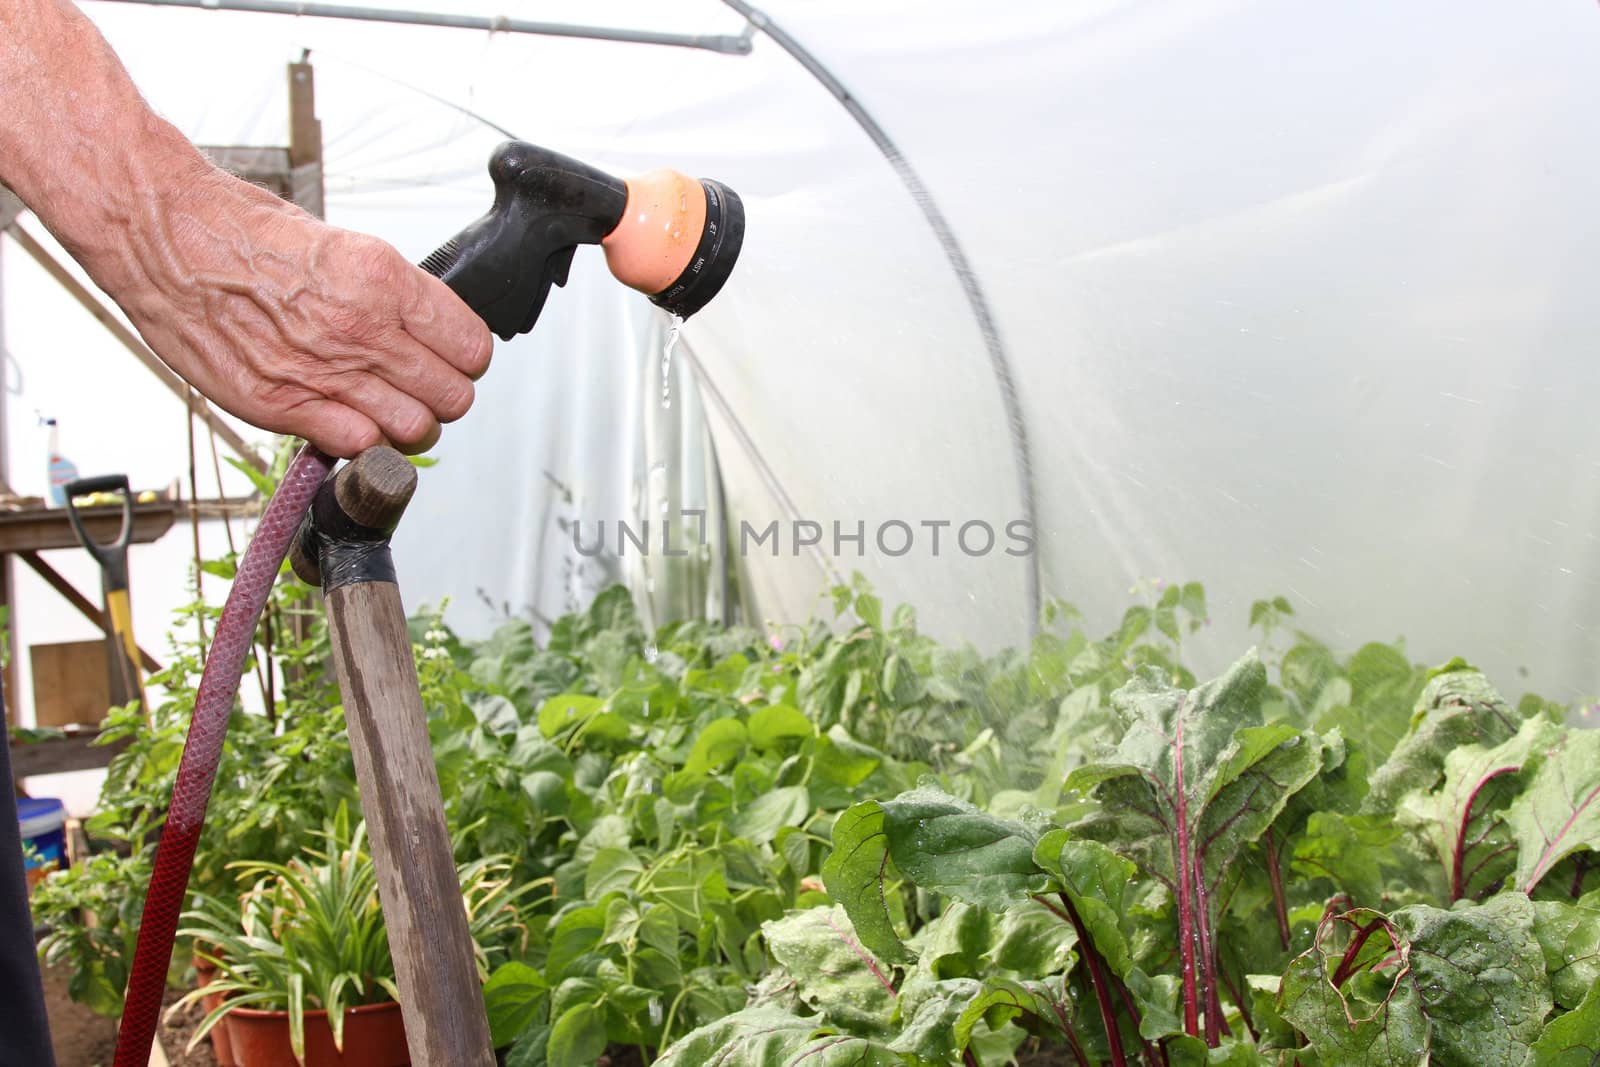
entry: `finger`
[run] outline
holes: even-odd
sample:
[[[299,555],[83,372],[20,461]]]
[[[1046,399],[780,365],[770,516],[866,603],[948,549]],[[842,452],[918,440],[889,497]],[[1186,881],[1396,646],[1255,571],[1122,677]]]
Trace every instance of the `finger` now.
[[[355,372],[338,377],[326,390],[332,398],[353,409],[376,424],[385,439],[400,451],[414,453],[425,451],[437,441],[440,431],[439,422],[425,405],[371,373]]]
[[[296,407],[292,418],[282,427],[283,431],[301,436],[325,453],[338,458],[352,458],[366,449],[383,443],[384,435],[372,419],[339,402],[319,397],[307,400]]]
[[[369,363],[371,370],[391,385],[426,405],[439,422],[452,422],[466,415],[476,393],[471,379],[404,332],[392,334],[382,358]]]
[[[483,321],[445,284],[420,269],[413,269],[407,274],[409,285],[400,302],[402,321],[407,334],[474,381],[487,370],[492,352],[492,336]]]

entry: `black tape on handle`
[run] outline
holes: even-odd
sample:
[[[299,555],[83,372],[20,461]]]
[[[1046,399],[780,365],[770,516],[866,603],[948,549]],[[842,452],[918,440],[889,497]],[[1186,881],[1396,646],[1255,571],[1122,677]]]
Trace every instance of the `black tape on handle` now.
[[[319,562],[322,589],[325,594],[345,586],[369,582],[397,582],[389,541],[393,530],[382,530],[357,523],[339,506],[336,493],[325,487],[314,499],[310,519],[302,531],[302,537],[309,533],[314,543],[314,555]]]
[[[325,595],[346,586],[370,582],[398,582],[388,541],[334,540],[323,538],[318,563]]]

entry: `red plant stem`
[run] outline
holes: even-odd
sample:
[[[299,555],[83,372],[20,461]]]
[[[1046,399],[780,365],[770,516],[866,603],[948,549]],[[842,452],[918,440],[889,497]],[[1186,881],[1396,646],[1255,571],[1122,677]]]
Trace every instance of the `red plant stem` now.
[[[1200,1036],[1192,891],[1193,870],[1191,864],[1188,815],[1184,765],[1183,710],[1180,706],[1175,723],[1174,762],[1176,818],[1177,874],[1178,917],[1185,1032],[1191,1036]]]
[[[1341,986],[1354,970],[1355,960],[1367,940],[1384,922],[1380,919],[1376,919],[1363,927],[1359,928],[1357,933],[1347,948],[1343,957],[1333,976],[1332,980],[1335,987]]]
[[[1227,987],[1240,1012],[1241,1018],[1253,1041],[1259,1042],[1260,1035],[1254,1025],[1245,999],[1241,994],[1239,989],[1228,977],[1225,971],[1219,971],[1219,977]]]
[[[1583,887],[1589,868],[1589,853],[1580,853],[1575,856],[1575,865],[1574,876],[1570,891],[1571,896],[1575,901],[1582,896]]]
[[[1502,775],[1518,771],[1521,767],[1513,766],[1505,766],[1494,770],[1482,778],[1474,788],[1463,810],[1452,856],[1451,885],[1451,904],[1464,898],[1466,878],[1463,873],[1465,857],[1468,849],[1467,840],[1472,810],[1478,795],[1490,781]]]
[[[1194,885],[1194,926],[1198,942],[1198,980],[1205,1007],[1204,1040],[1209,1047],[1217,1047],[1227,1027],[1222,1015],[1217,978],[1218,965],[1216,951],[1211,932],[1211,911],[1203,868],[1203,852],[1197,849],[1192,877]]]
[[[1284,890],[1277,849],[1271,827],[1268,827],[1265,837],[1267,862],[1281,947],[1285,951],[1289,950],[1291,937]]]
[[[1133,1022],[1137,1031],[1142,1025],[1142,1017],[1125,983],[1113,974],[1112,981],[1120,999]],[[1141,1034],[1140,1038],[1147,1067],[1158,1067],[1157,1054],[1154,1044]]]
[[[1088,968],[1105,1030],[1114,1067],[1128,1067],[1110,995],[1109,981],[1102,958],[1090,939],[1088,933],[1068,895],[1063,892],[1058,895],[1068,920],[1073,926],[1080,944],[1084,950],[1084,958]]]
[[[963,1062],[966,1067],[979,1067],[978,1062],[970,1048],[963,1049]]]

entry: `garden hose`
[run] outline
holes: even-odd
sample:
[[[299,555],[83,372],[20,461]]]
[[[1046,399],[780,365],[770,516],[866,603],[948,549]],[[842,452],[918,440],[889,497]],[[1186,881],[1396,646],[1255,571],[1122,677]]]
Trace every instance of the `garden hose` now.
[[[420,266],[449,285],[503,340],[532,329],[553,283],[564,286],[577,244],[603,244],[612,274],[668,311],[685,319],[704,306],[725,284],[743,243],[744,211],[738,196],[718,183],[660,170],[626,182],[535,145],[512,141],[497,148],[489,163],[496,196],[489,212],[425,259]],[[145,902],[117,1040],[114,1067],[146,1067],[157,1026],[179,919],[242,672],[267,597],[312,500],[334,466],[334,459],[307,444],[293,457],[240,562],[205,663]]]

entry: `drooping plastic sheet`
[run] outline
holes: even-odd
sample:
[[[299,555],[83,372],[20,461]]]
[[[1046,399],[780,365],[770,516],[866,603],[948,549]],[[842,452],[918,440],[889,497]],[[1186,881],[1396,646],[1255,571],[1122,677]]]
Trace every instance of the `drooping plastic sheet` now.
[[[281,141],[282,63],[311,46],[327,149],[331,220],[380,234],[417,259],[487,206],[483,163],[500,134],[440,98],[514,132],[624,174],[664,164],[725,180],[745,198],[750,236],[727,292],[686,326],[673,367],[674,407],[659,407],[661,314],[611,283],[589,249],[531,337],[501,347],[471,416],[447,431],[396,547],[410,602],[451,599],[456,625],[480,633],[506,613],[547,619],[621,577],[656,619],[692,612],[788,620],[809,614],[824,583],[862,570],[888,601],[911,601],[934,633],[992,647],[1028,636],[1027,571],[1108,629],[1141,578],[1206,582],[1214,624],[1198,637],[1199,658],[1219,663],[1244,648],[1250,601],[1285,594],[1300,625],[1337,643],[1405,637],[1418,660],[1467,655],[1504,683],[1575,701],[1594,693],[1600,456],[1594,431],[1600,242],[1591,202],[1600,181],[1591,113],[1600,79],[1600,12],[1591,6],[1365,0],[1336,5],[1236,0],[971,5],[771,1],[765,9],[830,67],[899,147],[949,221],[993,312],[1023,417],[1008,421],[994,361],[946,253],[900,176],[833,97],[764,35],[747,58],[635,46],[89,4],[154,100],[198,141]],[[725,508],[729,537],[686,559],[581,553],[572,539],[663,515],[680,522],[684,510]],[[511,4],[510,15],[738,33],[738,17],[710,4]],[[1032,493],[1037,557],[1007,555],[1006,525],[1024,517]],[[969,554],[951,538],[963,523],[987,523],[998,535],[990,551]],[[797,521],[822,527],[819,546],[794,546]],[[1017,461],[1019,428],[1030,449],[1027,491]],[[776,521],[782,541],[740,544]]]

